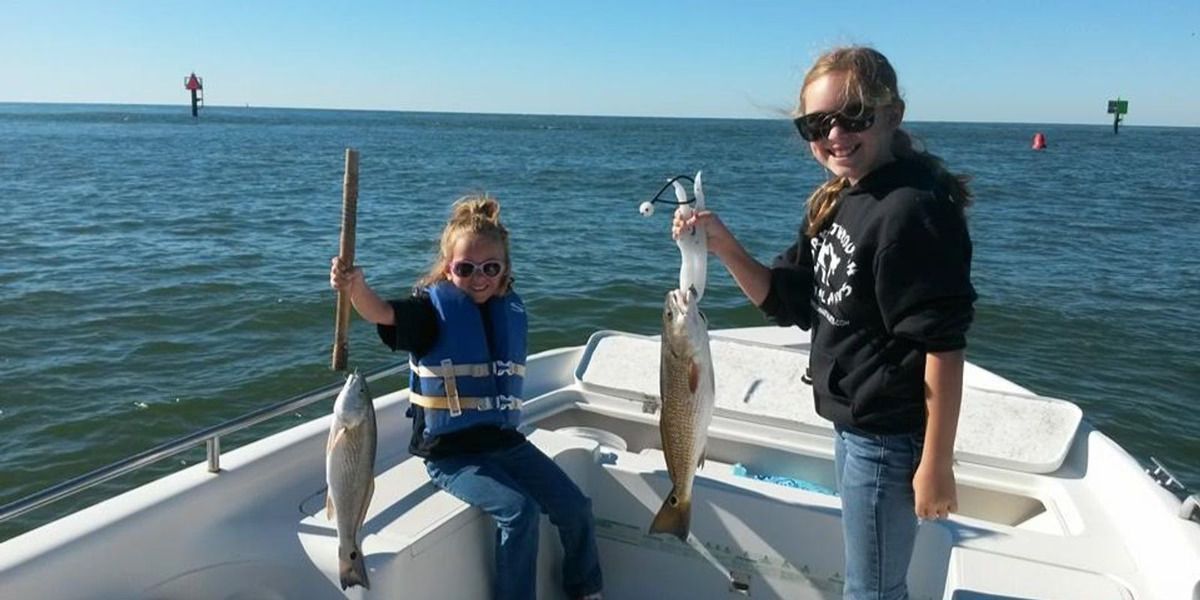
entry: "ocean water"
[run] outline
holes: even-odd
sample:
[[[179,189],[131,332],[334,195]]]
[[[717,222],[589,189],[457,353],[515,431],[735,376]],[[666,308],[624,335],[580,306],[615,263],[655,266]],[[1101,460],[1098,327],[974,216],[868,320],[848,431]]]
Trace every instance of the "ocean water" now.
[[[194,121],[185,106],[0,104],[0,503],[5,503],[163,442],[338,379],[328,368],[335,300],[327,282],[329,258],[338,252],[344,148],[361,151],[357,257],[373,287],[386,295],[404,295],[427,267],[450,203],[461,194],[484,190],[499,197],[512,234],[514,271],[531,313],[532,351],[581,343],[597,328],[656,333],[662,296],[677,276],[678,257],[665,211],[645,220],[636,208],[670,176],[703,170],[709,202],[754,255],[766,261],[792,242],[806,193],[824,177],[787,121],[444,114],[209,107]],[[917,122],[906,126],[955,169],[973,175],[977,199],[969,218],[975,244],[974,281],[980,295],[967,358],[1036,392],[1077,402],[1092,422],[1142,461],[1154,455],[1192,487],[1200,487],[1200,240],[1200,129],[1096,126]],[[0,527],[0,539],[199,459],[200,449]],[[716,261],[711,262],[705,305],[713,328],[764,324]],[[400,360],[380,345],[371,326],[354,318],[349,364],[365,370]],[[326,412],[328,405],[317,405],[223,441],[224,449]],[[1028,148],[1034,131],[1044,132],[1050,148],[1040,153]]]

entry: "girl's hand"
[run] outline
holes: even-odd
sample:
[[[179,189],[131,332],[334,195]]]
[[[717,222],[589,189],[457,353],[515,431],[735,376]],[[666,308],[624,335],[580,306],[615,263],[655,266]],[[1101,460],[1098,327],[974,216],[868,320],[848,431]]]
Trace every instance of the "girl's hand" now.
[[[720,257],[725,255],[737,245],[736,239],[714,212],[710,211],[693,211],[690,217],[684,218],[681,209],[675,210],[672,226],[672,238],[677,239],[685,232],[697,226],[703,226],[707,234],[707,247],[710,252]]]
[[[331,261],[330,278],[330,285],[332,289],[339,291],[344,290],[353,295],[354,290],[359,288],[365,284],[365,276],[362,267],[354,267],[347,270],[338,257],[333,257]]]
[[[956,483],[951,463],[938,465],[933,461],[922,461],[918,467],[913,479],[915,502],[915,511],[918,518],[927,520],[946,519],[950,513],[958,511]]]

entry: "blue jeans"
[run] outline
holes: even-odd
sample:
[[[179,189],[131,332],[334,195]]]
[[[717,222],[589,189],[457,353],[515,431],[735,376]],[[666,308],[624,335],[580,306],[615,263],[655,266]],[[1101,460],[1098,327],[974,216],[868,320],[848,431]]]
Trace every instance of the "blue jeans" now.
[[[857,600],[890,600],[908,598],[906,576],[914,547],[917,529],[912,481],[923,448],[923,434],[874,435],[857,429],[836,426],[835,475],[843,506],[842,521],[845,550],[846,571],[843,598]]]
[[[602,583],[590,500],[554,462],[532,444],[526,441],[513,448],[485,453],[462,455],[426,461],[426,470],[435,484],[467,503],[480,508],[492,517],[498,528],[495,539],[496,571],[493,584],[493,597],[497,600],[534,600],[535,596],[540,517],[543,512],[557,528],[564,552],[563,571],[564,592],[571,598],[601,591]]]

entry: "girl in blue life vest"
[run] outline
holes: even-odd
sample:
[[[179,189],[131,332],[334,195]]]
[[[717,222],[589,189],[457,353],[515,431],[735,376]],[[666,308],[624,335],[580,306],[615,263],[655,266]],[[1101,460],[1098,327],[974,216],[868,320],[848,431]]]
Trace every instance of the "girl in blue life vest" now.
[[[563,584],[568,598],[599,599],[602,583],[590,500],[551,459],[518,432],[526,355],[527,327],[524,304],[514,291],[507,230],[499,221],[499,203],[488,195],[459,198],[442,233],[439,251],[429,272],[419,282],[410,298],[385,301],[368,286],[361,268],[346,269],[335,256],[331,264],[330,283],[335,290],[348,290],[354,307],[364,319],[377,324],[380,337],[391,349],[409,351],[413,365],[410,386],[412,430],[409,452],[424,459],[428,474],[437,486],[490,514],[497,525],[493,597],[498,600],[534,600],[540,516],[544,512],[557,528],[564,549]]]
[[[809,367],[816,411],[834,424],[835,475],[841,498],[845,557],[844,597],[853,599],[894,600],[908,597],[906,578],[920,519],[943,519],[958,509],[952,456],[961,401],[966,333],[973,317],[974,290],[970,280],[972,248],[964,213],[972,197],[965,177],[949,172],[938,158],[920,148],[900,126],[906,106],[899,93],[896,72],[885,56],[872,48],[856,47],[835,48],[820,56],[805,77],[793,121],[814,158],[830,175],[809,197],[795,242],[768,267],[751,256],[711,211],[692,217],[675,216],[674,233],[701,223],[708,232],[708,248],[724,263],[746,296],[776,323],[812,330]]]

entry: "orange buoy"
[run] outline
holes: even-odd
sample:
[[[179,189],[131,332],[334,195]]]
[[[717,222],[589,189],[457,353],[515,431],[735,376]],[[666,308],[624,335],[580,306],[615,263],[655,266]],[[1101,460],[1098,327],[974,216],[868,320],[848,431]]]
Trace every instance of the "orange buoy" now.
[[[1042,132],[1037,132],[1033,137],[1032,145],[1032,149],[1037,150],[1042,150],[1046,148],[1046,142],[1045,137]]]

